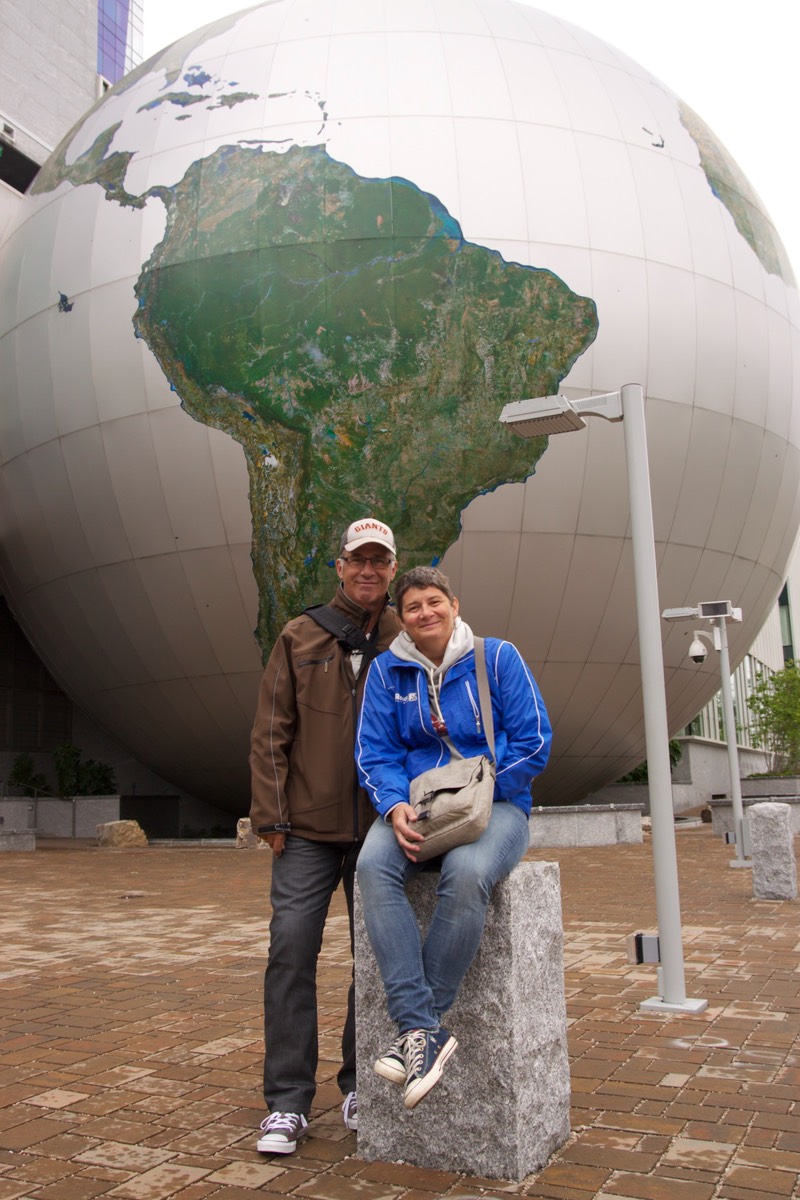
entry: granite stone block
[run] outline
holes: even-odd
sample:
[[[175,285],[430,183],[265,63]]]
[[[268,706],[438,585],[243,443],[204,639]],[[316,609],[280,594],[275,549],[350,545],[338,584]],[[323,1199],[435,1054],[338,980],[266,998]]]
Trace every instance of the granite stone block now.
[[[569,1135],[570,1086],[563,976],[563,933],[558,864],[524,862],[494,889],[481,946],[445,1023],[459,1043],[438,1084],[412,1112],[404,1109],[402,1088],[375,1075],[373,1063],[397,1035],[387,1015],[383,985],[365,929],[357,891],[355,933],[357,1047],[359,1106],[358,1155],[364,1159],[406,1162],[421,1167],[518,1180],[541,1168]],[[409,896],[423,931],[428,927],[435,903],[438,872],[424,871],[409,885]]]
[[[749,810],[750,823],[753,884],[753,894],[756,899],[795,899],[797,895],[797,875],[791,814],[789,805],[775,802],[755,803]]]

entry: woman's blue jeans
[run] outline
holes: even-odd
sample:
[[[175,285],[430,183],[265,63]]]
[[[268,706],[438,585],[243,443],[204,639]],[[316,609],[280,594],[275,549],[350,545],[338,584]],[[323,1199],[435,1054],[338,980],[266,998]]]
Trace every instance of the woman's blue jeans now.
[[[494,885],[512,870],[529,847],[528,819],[519,807],[508,802],[495,802],[487,829],[476,842],[454,848],[442,856],[436,907],[424,943],[405,890],[406,882],[427,864],[413,864],[398,845],[392,826],[379,818],[370,828],[357,862],[357,876],[366,928],[384,982],[389,1015],[402,1034],[411,1029],[438,1029],[441,1018],[453,1005],[463,979],[477,951],[483,933],[488,902]]]

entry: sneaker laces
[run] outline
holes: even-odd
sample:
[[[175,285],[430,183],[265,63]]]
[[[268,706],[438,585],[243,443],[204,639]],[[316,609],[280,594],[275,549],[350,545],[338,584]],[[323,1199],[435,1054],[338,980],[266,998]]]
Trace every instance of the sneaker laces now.
[[[302,1126],[302,1120],[300,1115],[294,1113],[277,1111],[272,1113],[261,1122],[261,1129],[265,1132],[274,1132],[292,1134],[296,1132],[297,1128]]]
[[[393,1042],[386,1053],[387,1056],[395,1056],[402,1060],[404,1056],[404,1053],[403,1055],[407,1034],[400,1034]]]
[[[404,1055],[409,1077],[420,1072],[423,1066],[427,1039],[425,1030],[412,1030],[404,1035]]]

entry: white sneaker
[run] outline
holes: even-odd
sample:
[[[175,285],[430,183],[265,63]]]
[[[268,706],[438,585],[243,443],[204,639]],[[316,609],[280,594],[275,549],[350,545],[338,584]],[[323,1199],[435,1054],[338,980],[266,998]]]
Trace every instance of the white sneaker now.
[[[404,1056],[405,1034],[400,1034],[385,1053],[374,1062],[374,1069],[378,1075],[394,1083],[405,1084],[407,1076],[407,1070]]]
[[[404,1053],[407,1070],[407,1079],[404,1094],[404,1104],[406,1109],[413,1109],[441,1078],[443,1067],[458,1045],[456,1040],[445,1028],[441,1027],[435,1031],[421,1029],[409,1031],[406,1035]]]
[[[358,1127],[358,1119],[357,1096],[356,1091],[351,1091],[345,1098],[342,1107],[343,1118],[345,1126],[352,1131],[357,1131]]]
[[[301,1114],[275,1111],[262,1121],[261,1126],[262,1135],[257,1142],[257,1150],[266,1153],[288,1154],[294,1152],[298,1142],[308,1131],[308,1120]]]

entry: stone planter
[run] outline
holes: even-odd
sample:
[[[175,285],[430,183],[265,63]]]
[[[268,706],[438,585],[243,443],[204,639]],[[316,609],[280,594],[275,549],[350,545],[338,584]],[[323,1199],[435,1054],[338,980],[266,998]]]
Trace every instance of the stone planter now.
[[[800,776],[777,776],[769,778],[742,778],[740,783],[743,798],[756,797],[760,798],[791,797],[800,797]]]
[[[587,804],[572,806],[533,807],[530,819],[530,847],[591,846],[611,844],[634,844],[643,842],[642,817],[645,807],[643,803],[621,804]]]
[[[750,808],[765,801],[777,801],[787,806],[790,811],[790,826],[794,835],[800,834],[800,796],[790,795],[769,792],[758,796],[743,797],[742,804],[744,816],[747,817]],[[709,801],[712,817],[711,823],[714,836],[723,837],[734,830],[732,801],[729,796],[721,798],[713,798]]]

